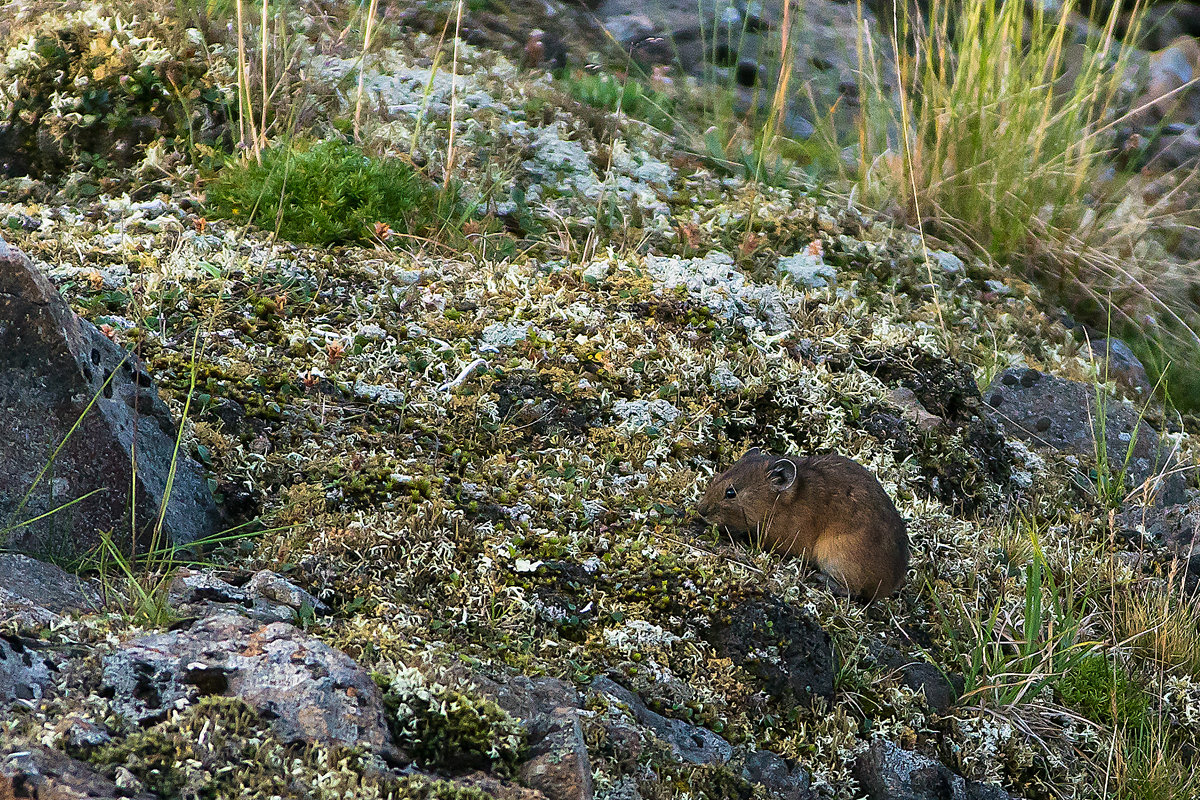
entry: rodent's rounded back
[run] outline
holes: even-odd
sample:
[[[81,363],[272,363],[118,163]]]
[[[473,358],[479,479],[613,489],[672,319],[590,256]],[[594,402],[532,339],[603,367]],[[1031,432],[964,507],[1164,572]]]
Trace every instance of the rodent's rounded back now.
[[[848,458],[835,454],[801,458],[767,455],[756,447],[711,482],[697,509],[704,519],[730,532],[758,538],[766,547],[814,560],[821,569],[841,581],[851,591],[865,597],[887,596],[902,583],[909,557],[906,525],[884,488],[870,471]]]

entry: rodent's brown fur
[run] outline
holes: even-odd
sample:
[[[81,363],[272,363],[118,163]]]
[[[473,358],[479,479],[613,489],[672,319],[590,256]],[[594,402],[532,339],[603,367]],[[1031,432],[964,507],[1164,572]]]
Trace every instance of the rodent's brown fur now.
[[[910,558],[906,524],[874,475],[855,462],[839,455],[822,455],[805,458],[783,457],[765,454],[755,448],[711,482],[698,507],[703,519],[733,533],[760,537],[767,548],[806,558],[852,594],[868,600],[889,596],[903,583]],[[736,495],[732,498],[725,496],[731,487]]]

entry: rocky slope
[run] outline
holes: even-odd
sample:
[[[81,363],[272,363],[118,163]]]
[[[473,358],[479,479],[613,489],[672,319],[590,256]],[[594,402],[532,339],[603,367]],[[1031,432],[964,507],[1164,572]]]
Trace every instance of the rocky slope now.
[[[398,20],[395,37],[366,60],[363,137],[374,153],[410,159],[437,177],[448,164],[480,211],[455,246],[380,236],[375,246],[307,247],[207,213],[195,170],[151,148],[118,178],[9,179],[0,191],[4,238],[48,274],[77,312],[141,359],[178,421],[190,397],[180,449],[203,466],[232,532],[183,572],[161,557],[131,583],[115,570],[18,582],[32,567],[23,556],[0,555],[0,703],[0,792],[71,796],[332,796],[569,798],[1082,797],[1102,794],[1115,720],[1075,694],[1088,652],[1113,665],[1099,691],[1127,685],[1141,716],[1160,721],[1171,754],[1200,735],[1198,664],[1151,652],[1152,613],[1166,591],[1190,578],[1196,477],[1194,440],[1112,356],[1108,372],[1079,338],[1029,286],[863,216],[816,191],[751,184],[683,151],[666,133],[574,102],[552,79],[482,45],[459,44],[454,78],[430,59],[455,50]],[[914,549],[908,583],[895,598],[869,606],[834,597],[806,567],[697,525],[691,508],[711,476],[752,444],[788,453],[842,452],[873,470],[907,519]],[[294,20],[317,132],[354,116],[353,59],[316,14]],[[211,65],[233,54],[214,44],[205,54]]]

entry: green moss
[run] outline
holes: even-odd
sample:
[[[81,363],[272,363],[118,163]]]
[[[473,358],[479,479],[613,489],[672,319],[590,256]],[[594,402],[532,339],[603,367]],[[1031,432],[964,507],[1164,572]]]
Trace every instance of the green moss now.
[[[1064,703],[1090,719],[1104,724],[1135,728],[1145,723],[1148,706],[1148,700],[1144,692],[1127,675],[1119,666],[1114,666],[1105,655],[1095,654],[1082,659],[1066,672],[1057,687],[1060,698]]]
[[[367,241],[376,235],[376,225],[386,225],[391,235],[437,237],[452,229],[464,218],[457,191],[451,186],[439,189],[402,159],[378,159],[367,156],[360,147],[333,139],[315,144],[302,140],[295,140],[263,152],[261,162],[232,163],[224,168],[208,191],[208,209],[213,216],[248,222],[269,230],[290,241],[327,245]]]
[[[244,788],[254,796],[269,796],[283,793],[288,786],[282,771],[286,749],[272,734],[254,709],[239,699],[209,696],[183,713],[116,743],[98,749],[90,760],[100,765],[125,767],[155,793],[162,796],[186,794],[207,798],[234,797]]]
[[[385,798],[396,800],[486,800],[489,796],[481,790],[421,776],[394,779],[369,764],[369,757],[356,750],[315,745],[288,745],[279,740],[256,711],[239,698],[209,697],[163,722],[96,751],[89,759],[101,769],[111,772],[121,765],[142,781],[151,792],[164,797],[192,797],[208,800],[243,798],[307,797],[331,800],[344,797]]]
[[[439,684],[428,684],[414,670],[407,670],[390,683],[376,678],[385,689],[384,700],[393,737],[425,766],[442,770],[485,769],[504,775],[512,775],[525,747],[525,733],[518,722],[492,701],[472,696]]]

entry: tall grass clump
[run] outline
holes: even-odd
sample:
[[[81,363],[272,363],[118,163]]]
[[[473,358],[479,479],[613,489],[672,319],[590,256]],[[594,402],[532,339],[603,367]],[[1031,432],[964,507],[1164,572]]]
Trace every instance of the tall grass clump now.
[[[1088,194],[1111,144],[1109,132],[1131,55],[1115,38],[1119,4],[1086,43],[1073,42],[1078,3],[1068,0],[1054,13],[1020,0],[965,0],[933,3],[928,21],[897,11],[892,53],[900,82],[898,103],[869,81],[863,92],[864,112],[861,118],[859,181],[863,198],[879,204],[895,197],[910,222],[932,221],[940,230],[987,250],[998,261],[1034,263],[1057,243],[1078,238],[1093,200]],[[1134,36],[1142,10],[1139,2],[1132,11]]]
[[[436,238],[458,228],[467,214],[453,186],[437,187],[403,159],[370,157],[358,146],[335,139],[314,144],[296,140],[262,151],[261,160],[234,161],[220,172],[207,193],[207,207],[213,216],[242,221],[273,232],[289,241],[322,245],[343,244],[396,237],[406,240]]]

